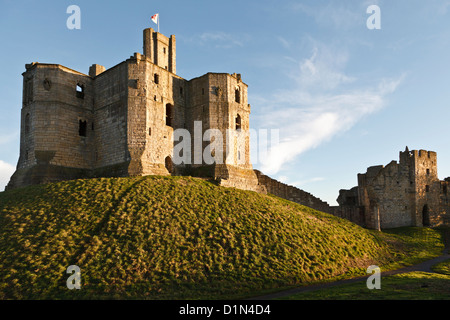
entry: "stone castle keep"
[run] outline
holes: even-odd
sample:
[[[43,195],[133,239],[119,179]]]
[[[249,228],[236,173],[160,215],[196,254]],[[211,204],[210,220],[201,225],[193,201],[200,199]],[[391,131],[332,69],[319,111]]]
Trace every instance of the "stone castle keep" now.
[[[404,226],[438,226],[442,224],[450,225],[450,177],[442,181],[438,179],[437,168],[437,152],[422,150],[410,150],[406,147],[405,151],[399,153],[399,163],[392,161],[386,166],[370,166],[365,174],[358,174],[358,186],[348,190],[341,190],[338,199],[339,207],[335,209],[334,214],[349,220],[367,228],[378,229],[392,228]]]
[[[36,63],[27,64],[23,77],[23,100],[21,112],[20,154],[16,170],[6,189],[11,189],[29,185],[81,178],[157,175],[188,175],[215,179],[220,185],[271,194],[312,208],[348,219],[365,227],[378,229],[405,226],[437,225],[449,222],[450,211],[447,192],[450,180],[439,181],[437,177],[436,153],[424,151],[400,152],[400,163],[392,162],[387,167],[379,166],[369,168],[366,174],[358,175],[358,186],[350,190],[341,190],[338,200],[339,207],[332,207],[320,199],[298,188],[284,184],[253,169],[250,159],[250,137],[239,133],[248,133],[250,112],[246,85],[239,74],[209,73],[191,80],[185,80],[176,74],[176,36],[167,37],[149,28],[143,31],[143,54],[136,53],[128,59],[107,70],[103,66],[95,64],[89,67],[89,76],[58,64]],[[195,134],[202,136],[208,129],[217,129],[223,133],[231,131],[238,133],[222,145],[223,150],[214,150],[216,163],[207,164],[202,156],[211,141],[202,141],[199,147],[194,141]],[[173,138],[176,129],[183,129],[190,133],[190,150],[182,150],[191,161],[180,163],[173,161],[174,149],[179,140]],[[198,122],[202,126],[198,132]],[[200,162],[191,159],[200,158]]]
[[[307,192],[272,179],[253,169],[250,160],[250,140],[247,135],[242,139],[233,139],[223,145],[223,155],[230,149],[233,156],[224,158],[213,164],[195,162],[176,164],[172,161],[174,148],[173,130],[186,129],[194,139],[195,123],[201,122],[201,136],[208,128],[222,131],[248,132],[250,111],[247,95],[247,87],[239,74],[209,73],[191,80],[185,80],[176,74],[176,36],[167,37],[149,28],[143,31],[143,54],[136,53],[128,59],[107,70],[103,66],[95,64],[90,67],[88,75],[57,64],[37,63],[27,64],[23,77],[23,103],[21,113],[20,155],[16,169],[6,189],[35,184],[81,178],[148,175],[187,175],[214,178],[220,185],[273,194],[327,212],[331,211],[330,206]],[[199,151],[192,140],[190,155],[194,158],[211,143],[205,140]]]

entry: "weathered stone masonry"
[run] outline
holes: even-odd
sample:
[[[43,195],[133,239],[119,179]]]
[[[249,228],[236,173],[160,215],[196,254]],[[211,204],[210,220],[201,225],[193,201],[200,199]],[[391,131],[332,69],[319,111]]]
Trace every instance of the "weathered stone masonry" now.
[[[365,227],[376,229],[390,228],[406,226],[438,226],[443,224],[450,225],[450,193],[449,189],[450,179],[448,178],[443,181],[438,179],[437,168],[437,152],[422,150],[414,150],[410,151],[407,147],[404,152],[400,152],[399,163],[393,161],[386,166],[375,166],[368,168],[366,174],[358,174],[358,186],[348,190],[341,190],[338,199],[339,207],[335,209],[335,214]]]
[[[247,86],[242,80],[241,74],[209,73],[191,80],[185,80],[176,74],[176,36],[167,37],[150,28],[143,30],[143,54],[136,53],[128,59],[107,70],[103,66],[95,64],[90,67],[88,75],[57,64],[35,63],[27,64],[23,77],[23,98],[21,122],[20,154],[16,170],[6,189],[35,184],[81,178],[113,176],[164,175],[174,174],[211,177],[224,186],[272,194],[327,212],[332,212],[328,204],[297,188],[283,184],[254,170],[250,161],[250,140],[247,134],[249,130],[250,107],[248,103]],[[201,122],[201,136],[209,129],[217,129],[223,133],[228,131],[240,133],[224,143],[222,152],[215,153],[216,163],[208,164],[202,160],[202,154],[210,142],[206,141],[198,148],[193,141],[196,128],[195,124]],[[175,164],[172,160],[175,144],[173,135],[175,129],[184,129],[191,133],[190,163]],[[195,162],[193,158],[201,158],[200,162]]]

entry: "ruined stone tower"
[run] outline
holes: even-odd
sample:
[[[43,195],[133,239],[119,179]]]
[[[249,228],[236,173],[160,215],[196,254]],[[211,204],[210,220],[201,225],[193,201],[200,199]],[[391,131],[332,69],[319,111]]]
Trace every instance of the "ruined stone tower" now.
[[[399,153],[399,163],[393,161],[386,166],[370,166],[365,174],[358,174],[358,186],[350,190],[341,190],[338,200],[339,205],[336,214],[364,226],[375,229],[390,228],[405,226],[435,226],[449,223],[450,212],[448,188],[449,184],[448,179],[439,181],[437,171],[437,152],[422,150],[410,150],[406,147],[405,151]]]

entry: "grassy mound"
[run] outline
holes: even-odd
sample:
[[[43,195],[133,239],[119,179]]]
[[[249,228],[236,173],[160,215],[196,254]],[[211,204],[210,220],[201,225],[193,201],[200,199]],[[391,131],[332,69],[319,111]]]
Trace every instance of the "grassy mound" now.
[[[391,246],[372,233],[349,222],[276,197],[230,188],[220,187],[204,180],[187,177],[148,177],[79,180],[29,187],[0,193],[0,299],[85,298],[191,299],[238,298],[276,288],[352,274],[363,274],[370,264],[384,265],[393,257]],[[77,265],[81,270],[81,290],[69,290],[65,284],[69,276],[65,271],[69,265]]]

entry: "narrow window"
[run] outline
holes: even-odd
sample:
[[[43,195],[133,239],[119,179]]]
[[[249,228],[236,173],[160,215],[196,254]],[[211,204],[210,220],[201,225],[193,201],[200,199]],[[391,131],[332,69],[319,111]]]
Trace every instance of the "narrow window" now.
[[[94,131],[94,122],[92,122],[91,126],[91,130]]]
[[[168,104],[166,104],[166,125],[169,126],[173,126],[173,109],[172,105]]]
[[[240,91],[241,90],[237,89],[235,91],[235,101],[238,103],[240,103]]]
[[[236,126],[236,130],[240,130],[241,128],[241,118],[239,114],[238,114],[235,120]]]
[[[206,94],[205,93],[205,91],[203,87],[202,89],[202,95]]]
[[[84,85],[78,83],[76,87],[76,96],[79,98],[84,99]]]
[[[29,134],[30,130],[30,115],[31,114],[27,113],[25,119],[25,134]]]
[[[430,175],[430,169],[426,169],[427,176],[428,175]]]
[[[429,192],[430,190],[430,189],[429,185],[426,185],[426,192]]]
[[[159,75],[155,73],[154,76],[154,82],[155,84],[159,84]]]
[[[79,120],[79,136],[86,137],[87,129],[86,131],[87,127],[87,121],[85,121]]]
[[[180,95],[183,95],[183,87],[180,87]]]
[[[164,46],[163,51],[165,55],[166,52],[166,48]]]
[[[149,134],[151,137],[151,126],[149,129]]]
[[[32,79],[29,79],[25,81],[25,95],[24,99],[26,104],[27,104],[33,101],[33,83]]]

